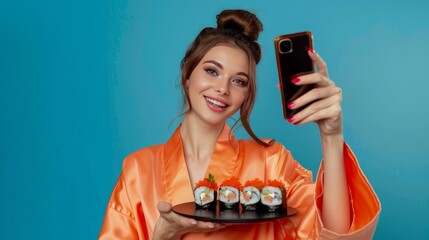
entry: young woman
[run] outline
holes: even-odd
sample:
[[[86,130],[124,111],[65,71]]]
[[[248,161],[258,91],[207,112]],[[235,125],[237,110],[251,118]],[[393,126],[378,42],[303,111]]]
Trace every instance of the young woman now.
[[[261,57],[260,47],[256,41],[263,26],[254,14],[244,10],[224,10],[217,17],[217,28],[204,28],[188,49],[181,65],[182,73],[182,85],[185,98],[186,111],[182,122],[168,141],[164,144],[144,148],[131,154],[124,160],[123,169],[109,201],[99,239],[371,239],[378,220],[380,205],[376,195],[360,169],[355,157],[343,139],[341,104],[341,91],[328,76],[326,65],[318,54],[310,49],[308,54],[318,67],[317,73],[302,76],[294,80],[295,85],[316,84],[316,88],[296,100],[289,108],[298,108],[310,102],[315,101],[288,121],[294,124],[316,123],[319,127],[323,157],[316,183],[312,182],[311,172],[303,168],[282,145],[271,140],[263,140],[255,136],[249,124],[249,117],[255,100],[255,68]],[[227,225],[200,221],[178,215],[171,210],[172,205],[194,201],[193,190],[197,181],[207,177],[209,173],[214,174],[219,181],[235,176],[243,181],[257,177],[263,180],[276,179],[284,182],[287,190],[287,205],[297,209],[298,213],[292,217],[260,223]],[[241,123],[253,140],[236,140],[225,121],[239,110]]]

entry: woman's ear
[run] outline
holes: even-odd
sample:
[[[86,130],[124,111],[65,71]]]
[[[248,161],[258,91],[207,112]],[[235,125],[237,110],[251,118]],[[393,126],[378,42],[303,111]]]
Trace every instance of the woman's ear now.
[[[189,88],[189,79],[186,79],[185,82],[185,89],[188,90]]]

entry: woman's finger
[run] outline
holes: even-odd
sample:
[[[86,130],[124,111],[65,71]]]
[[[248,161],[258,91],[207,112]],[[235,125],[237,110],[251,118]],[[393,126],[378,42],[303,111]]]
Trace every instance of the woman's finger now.
[[[219,223],[207,222],[201,221],[197,221],[197,225],[194,227],[193,231],[198,232],[216,231],[225,227],[225,225]]]
[[[294,124],[303,124],[316,121],[323,119],[332,117],[335,118],[335,114],[339,114],[341,109],[339,102],[341,102],[341,95],[333,95],[329,97],[322,99],[318,101],[314,102],[293,116],[294,117],[288,121]]]
[[[159,211],[162,215],[162,213],[167,213],[171,211],[172,207],[170,203],[163,201],[159,201],[157,205],[158,212]]]
[[[188,230],[197,231],[211,231],[217,230],[224,227],[224,225],[217,223],[201,221],[198,221],[194,219],[181,216],[171,211],[172,207],[170,203],[163,201],[159,201],[157,205],[158,210],[160,213],[161,217],[175,225],[179,226]]]
[[[313,50],[309,50],[308,52],[309,56],[313,61],[315,63],[319,73],[325,76],[326,77],[328,77],[328,72],[327,65],[323,59]]]
[[[327,108],[326,108],[322,111],[314,112],[310,115],[301,120],[297,120],[294,124],[296,125],[300,125],[305,124],[311,122],[316,122],[321,120],[325,120],[329,118],[335,121],[339,118],[341,117],[341,106],[339,105],[332,105]]]
[[[159,212],[161,217],[163,218],[167,221],[175,225],[176,225],[187,228],[193,227],[197,225],[198,223],[195,219],[183,217],[171,211],[172,207],[170,203],[163,201],[159,201],[157,205],[157,208]]]
[[[322,99],[328,98],[334,95],[339,95],[337,100],[341,101],[341,88],[333,86],[327,86],[329,87],[315,88],[314,88],[297,99],[291,103],[289,104],[289,108],[292,109],[296,109],[306,105],[306,104]],[[318,106],[317,103],[316,106]]]
[[[304,75],[294,78],[291,80],[293,84],[298,85],[302,85],[315,84],[320,87],[335,85],[334,82],[327,77],[322,74],[318,72],[314,73]]]

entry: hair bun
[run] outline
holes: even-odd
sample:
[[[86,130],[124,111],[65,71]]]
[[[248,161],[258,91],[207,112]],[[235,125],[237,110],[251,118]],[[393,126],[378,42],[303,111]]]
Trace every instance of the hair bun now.
[[[252,40],[257,41],[259,34],[263,29],[262,23],[258,19],[255,14],[245,10],[223,10],[217,17],[217,28],[222,29],[232,29],[242,33]]]

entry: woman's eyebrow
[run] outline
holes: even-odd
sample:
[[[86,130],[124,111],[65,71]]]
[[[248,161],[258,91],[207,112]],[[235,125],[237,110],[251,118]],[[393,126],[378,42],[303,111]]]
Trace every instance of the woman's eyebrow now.
[[[224,70],[223,65],[218,62],[214,60],[208,60],[203,63],[211,63],[215,65],[223,70],[223,68]]]
[[[223,65],[218,62],[214,60],[208,60],[203,63],[210,63],[215,65],[221,69],[223,70],[224,69]],[[249,78],[248,74],[244,72],[239,72],[235,74],[240,75],[241,75],[247,78]]]

